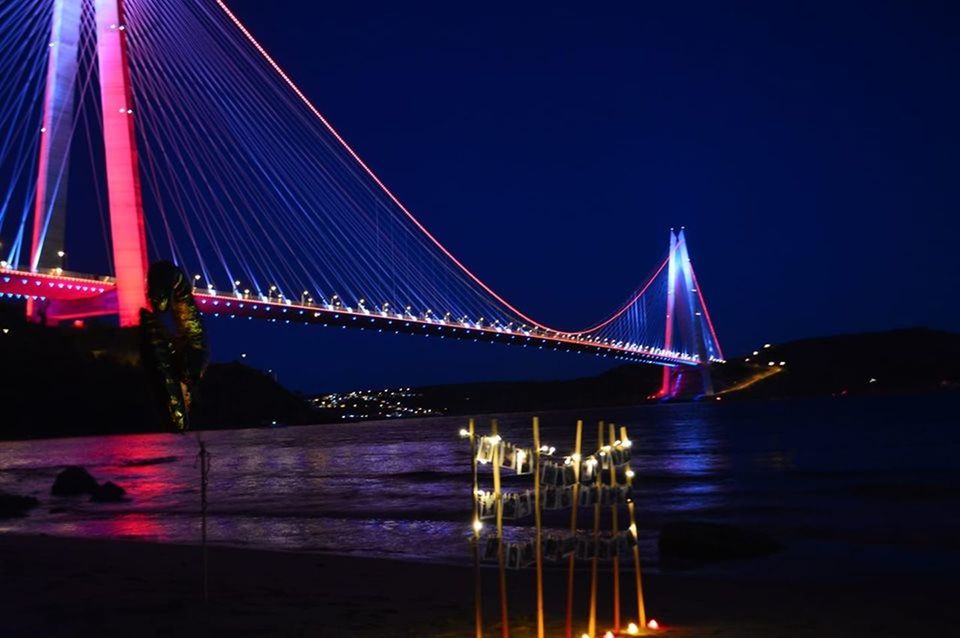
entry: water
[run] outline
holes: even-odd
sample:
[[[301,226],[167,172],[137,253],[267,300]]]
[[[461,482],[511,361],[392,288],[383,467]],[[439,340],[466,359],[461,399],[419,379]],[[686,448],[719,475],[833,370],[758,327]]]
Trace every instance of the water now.
[[[944,550],[956,557],[960,544],[960,468],[955,459],[960,451],[960,397],[934,397],[753,403],[714,402],[542,414],[542,440],[563,451],[572,448],[575,418],[585,418],[584,449],[594,445],[598,418],[628,426],[634,449],[641,548],[648,565],[656,568],[655,530],[667,521],[693,519],[732,523],[766,530],[786,542],[794,556],[841,556],[849,562],[941,561]],[[461,563],[468,562],[470,478],[467,444],[456,435],[466,419],[454,418],[213,432],[202,434],[213,456],[209,489],[211,542],[226,545]],[[156,434],[21,441],[0,444],[0,491],[34,495],[42,502],[27,518],[0,521],[0,532],[135,539],[194,544],[199,538],[199,476],[197,435]],[[111,480],[126,488],[131,500],[120,504],[92,504],[85,498],[55,498],[48,494],[57,471],[71,464],[84,465],[99,481]],[[530,414],[500,415],[501,432],[507,440],[530,444]],[[564,515],[549,514],[546,525],[561,528],[568,524]],[[507,486],[526,486],[515,478],[508,478]],[[489,466],[481,479],[489,486]]]

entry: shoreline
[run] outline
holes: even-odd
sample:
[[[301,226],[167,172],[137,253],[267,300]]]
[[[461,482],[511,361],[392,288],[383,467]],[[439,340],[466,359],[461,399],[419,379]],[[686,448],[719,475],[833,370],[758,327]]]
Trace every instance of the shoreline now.
[[[387,636],[473,636],[473,570],[469,567],[383,559],[210,546],[209,550],[210,603],[202,601],[201,551],[198,545],[0,534],[0,596],[5,636]],[[692,571],[645,575],[644,584],[648,613],[666,628],[659,633],[680,638],[794,636],[947,636],[960,620],[952,599],[952,583],[947,574],[911,578],[904,573],[885,580],[848,574],[825,574],[822,581],[792,581],[773,559],[767,577],[762,564],[753,561],[741,575],[735,563],[724,573]],[[533,636],[533,570],[509,572],[511,636]],[[566,573],[549,570],[546,587],[547,636],[562,635]],[[496,568],[483,569],[485,635],[494,635],[499,616]],[[578,566],[576,618],[585,626],[589,568]],[[602,571],[600,581],[599,629],[610,625],[609,571]],[[633,607],[632,571],[621,569],[624,625]]]

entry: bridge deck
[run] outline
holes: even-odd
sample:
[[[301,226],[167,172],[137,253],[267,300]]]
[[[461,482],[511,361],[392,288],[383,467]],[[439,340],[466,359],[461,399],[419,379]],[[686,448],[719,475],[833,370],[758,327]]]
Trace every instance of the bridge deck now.
[[[609,343],[581,335],[522,330],[419,317],[400,313],[386,313],[345,307],[311,304],[300,304],[278,299],[244,298],[232,292],[196,290],[195,297],[200,312],[218,317],[263,319],[274,322],[316,324],[382,332],[403,333],[454,339],[495,342],[522,347],[586,353],[663,366],[698,365],[698,360],[692,356],[633,345]],[[115,282],[110,278],[59,272],[43,273],[9,269],[0,269],[0,294],[8,297],[70,302],[107,298],[114,292]]]

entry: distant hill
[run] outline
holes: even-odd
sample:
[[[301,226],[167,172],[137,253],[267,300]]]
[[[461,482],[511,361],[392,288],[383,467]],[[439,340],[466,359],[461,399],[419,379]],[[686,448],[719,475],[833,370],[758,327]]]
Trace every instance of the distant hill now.
[[[110,433],[149,432],[161,429],[145,376],[139,364],[137,331],[93,326],[82,329],[41,327],[25,322],[20,308],[0,308],[0,360],[0,438],[6,439]],[[316,418],[306,401],[285,389],[264,373],[237,363],[210,364],[200,386],[192,426],[207,429],[260,425],[274,420],[285,423],[310,423]]]
[[[139,360],[137,331],[98,326],[82,328],[44,328],[26,322],[19,306],[0,306],[0,439],[155,431],[161,429]],[[622,365],[597,376],[559,381],[497,382],[429,386],[401,391],[340,393],[307,400],[281,387],[271,376],[237,362],[210,364],[197,396],[192,427],[202,429],[256,426],[272,422],[297,424],[403,416],[481,413],[629,405],[649,402],[660,385],[661,368],[645,365]],[[806,339],[763,348],[757,356],[749,353],[712,368],[715,386],[721,400],[752,400],[796,397],[907,394],[960,391],[960,334],[921,329],[882,332]],[[695,373],[692,368],[686,388],[695,391]]]
[[[711,367],[717,397],[728,400],[748,400],[830,396],[908,394],[960,391],[960,338],[958,334],[919,329],[814,338],[774,345]],[[386,404],[402,403],[409,413],[418,407],[425,414],[465,414],[632,405],[658,401],[651,398],[660,386],[661,368],[629,363],[612,369],[600,375],[561,381],[530,381],[453,384],[412,388],[403,393],[388,391]],[[324,421],[382,418],[397,408],[383,405],[382,392],[356,392],[343,402],[347,407],[317,410]],[[699,391],[698,374],[692,368],[683,385],[687,393],[681,400],[692,400]],[[329,400],[344,394],[318,396],[314,405],[339,403]]]
[[[737,391],[728,393],[729,398],[773,398],[827,396],[913,394],[960,390],[960,334],[917,328],[880,332],[813,338],[772,345],[759,351],[758,357],[748,353],[719,368],[717,375],[722,387],[730,388],[784,361],[783,372],[769,376]]]

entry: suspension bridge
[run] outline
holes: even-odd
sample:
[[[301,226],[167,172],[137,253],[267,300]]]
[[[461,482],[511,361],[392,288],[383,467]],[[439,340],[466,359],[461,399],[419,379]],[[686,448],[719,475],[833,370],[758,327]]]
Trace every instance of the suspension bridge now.
[[[684,231],[670,231],[668,250],[639,288],[605,319],[580,330],[556,329],[529,316],[498,294],[436,238],[378,177],[222,0],[20,0],[0,8],[0,293],[7,298],[24,300],[29,319],[51,325],[113,314],[123,327],[136,326],[146,301],[146,274],[149,261],[168,259],[192,277],[199,309],[208,315],[416,334],[585,353],[664,366],[662,397],[676,394],[683,370],[699,370],[703,393],[711,393],[708,364],[723,361],[723,354],[691,261]],[[68,216],[71,224],[100,225],[106,275],[85,274],[66,269]],[[80,193],[69,194],[71,170],[91,176]]]

